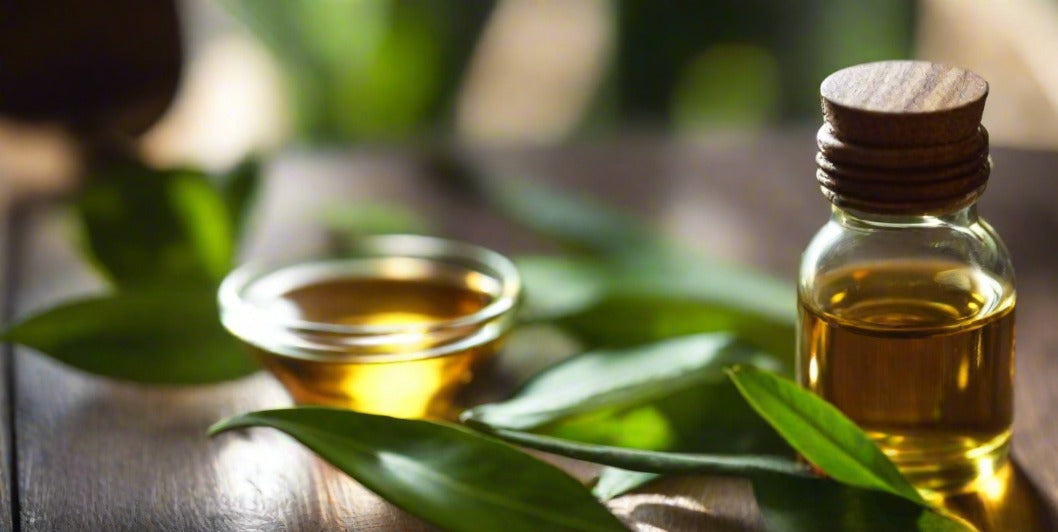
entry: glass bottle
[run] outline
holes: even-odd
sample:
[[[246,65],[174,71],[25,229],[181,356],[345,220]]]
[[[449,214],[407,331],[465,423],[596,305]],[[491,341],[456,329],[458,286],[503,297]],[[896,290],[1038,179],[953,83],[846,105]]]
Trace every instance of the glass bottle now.
[[[923,62],[893,61],[854,66],[829,76],[821,86],[825,123],[818,135],[817,176],[825,196],[833,205],[830,220],[813,238],[803,255],[799,278],[798,378],[802,385],[831,402],[865,430],[917,488],[925,492],[948,493],[972,488],[975,480],[993,474],[1007,459],[1013,414],[1014,328],[1015,284],[1010,255],[994,230],[978,216],[976,202],[984,189],[990,170],[987,133],[979,124],[988,88],[986,81],[966,70]]]

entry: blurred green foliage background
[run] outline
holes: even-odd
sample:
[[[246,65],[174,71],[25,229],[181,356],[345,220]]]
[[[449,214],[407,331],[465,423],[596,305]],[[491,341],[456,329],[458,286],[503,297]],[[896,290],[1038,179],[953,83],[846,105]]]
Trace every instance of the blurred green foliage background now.
[[[632,131],[681,135],[762,129],[800,123],[819,124],[818,85],[827,74],[853,64],[885,59],[918,58],[970,67],[994,83],[985,120],[997,145],[1058,147],[1058,83],[1058,2],[1030,0],[970,4],[956,0],[800,0],[693,1],[595,0],[106,0],[107,8],[58,9],[49,4],[21,0],[0,6],[0,133],[10,126],[2,121],[59,122],[92,147],[115,143],[111,129],[135,139],[146,161],[154,167],[193,166],[222,172],[248,156],[263,155],[290,144],[388,143],[451,138],[471,144],[537,145]]]
[[[459,75],[469,58],[491,6],[489,2],[358,0],[289,1],[283,0],[227,0],[227,5],[275,55],[285,73],[296,107],[299,133],[311,139],[393,138],[434,124],[445,115],[458,87]]]
[[[588,12],[606,27],[605,65],[592,86],[588,104],[576,119],[576,132],[597,131],[627,125],[693,130],[714,127],[746,128],[792,121],[817,121],[817,83],[831,71],[858,62],[911,56],[915,3],[909,0],[814,0],[786,2],[770,0],[653,2],[646,0],[601,0]],[[393,139],[410,135],[444,133],[453,127],[457,99],[475,55],[502,38],[487,40],[481,38],[503,1],[389,0],[224,0],[225,5],[278,59],[294,102],[296,135],[312,140],[361,139]],[[533,46],[559,46],[572,37],[558,29],[552,43],[545,34]],[[507,60],[517,63],[524,54],[505,52]],[[586,33],[599,25],[576,22]],[[553,68],[563,69],[560,52]],[[523,25],[538,23],[524,16]],[[561,92],[541,97],[563,98]],[[568,54],[580,53],[575,45]]]

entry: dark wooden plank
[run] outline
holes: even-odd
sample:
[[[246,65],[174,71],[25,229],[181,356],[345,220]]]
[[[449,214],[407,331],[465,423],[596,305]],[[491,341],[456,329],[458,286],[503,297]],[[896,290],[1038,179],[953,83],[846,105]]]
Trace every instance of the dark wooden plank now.
[[[0,530],[13,530],[12,509],[17,507],[17,493],[12,490],[14,475],[12,470],[13,452],[11,432],[12,428],[10,403],[11,363],[13,356],[13,346],[6,344],[0,344]],[[14,310],[13,299],[14,285],[12,263],[14,249],[19,240],[15,234],[19,225],[14,216],[10,192],[3,189],[3,183],[0,183],[0,330],[10,322]]]
[[[1058,240],[1058,213],[1054,209],[1054,199],[1058,197],[1058,184],[1055,180],[1058,163],[1058,153],[995,150],[994,157],[996,167],[990,188],[982,205],[982,211],[1004,238],[1013,256],[1018,281],[1015,399],[1015,420],[1012,452],[1024,469],[1025,479],[1042,496],[1052,515],[1058,512],[1058,429],[1054,416],[1058,409],[1058,330],[1053,318],[1058,315],[1058,258],[1055,245]],[[1051,521],[1051,529],[1058,529],[1057,521]]]
[[[211,441],[201,435],[210,423],[228,414],[287,403],[279,387],[265,374],[218,386],[179,388],[146,387],[87,376],[22,349],[16,357],[16,432],[22,527],[27,530],[80,529],[105,530],[162,529],[198,530],[427,529],[421,523],[384,503],[280,434],[262,429]],[[646,216],[689,245],[793,279],[802,247],[827,217],[828,209],[813,180],[811,132],[798,131],[766,138],[714,138],[702,143],[673,144],[653,139],[627,139],[573,148],[487,155],[514,161],[566,188],[597,194]],[[1058,346],[1058,331],[1047,323],[1058,302],[1058,289],[1048,272],[1058,271],[1058,261],[1048,247],[1058,220],[1047,206],[1058,190],[1048,179],[1058,155],[997,151],[997,173],[981,209],[1010,243],[1020,274],[1018,387],[1015,455],[1025,467],[1016,491],[1040,503],[1021,511],[1037,527],[1036,513],[1058,500],[1058,433],[1045,414],[1058,407],[1058,362],[1047,351]],[[509,253],[543,247],[540,241],[496,217],[415,178],[418,169],[398,153],[367,154],[288,153],[271,166],[272,185],[264,198],[260,229],[247,247],[248,256],[292,255],[318,244],[316,215],[327,203],[383,200],[406,205],[442,223],[443,232]],[[748,483],[730,479],[673,479],[612,502],[614,511],[632,521],[668,530],[761,528],[761,522]],[[101,289],[98,280],[79,262],[69,246],[61,218],[45,211],[30,220],[19,287],[19,312],[28,313],[67,297]],[[561,460],[581,476],[591,476],[592,468]]]

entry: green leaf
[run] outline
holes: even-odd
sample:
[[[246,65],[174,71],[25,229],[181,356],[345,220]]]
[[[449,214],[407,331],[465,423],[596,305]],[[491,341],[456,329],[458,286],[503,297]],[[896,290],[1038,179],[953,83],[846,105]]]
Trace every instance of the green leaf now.
[[[591,444],[707,454],[760,454],[793,456],[793,452],[781,439],[746,403],[727,379],[716,381],[721,359],[708,359],[708,349],[699,353],[704,356],[705,366],[684,373],[658,361],[667,361],[665,343],[628,350],[633,356],[600,356],[600,352],[589,353],[557,365],[541,374],[508,402],[482,406],[464,413],[467,422],[494,426],[481,429],[486,431],[501,428],[534,429],[551,436]],[[554,404],[551,389],[563,390],[568,388],[596,395],[585,401],[574,395],[568,403]],[[702,335],[721,342],[710,346],[721,352],[728,348],[734,356],[754,355],[735,346],[722,343],[723,335]],[[675,343],[693,351],[695,343],[704,342],[702,337],[689,337]],[[594,370],[595,363],[614,366],[602,372]],[[631,378],[609,378],[615,374]],[[584,364],[580,357],[594,363]],[[763,357],[758,363],[769,364]]]
[[[725,379],[717,382],[709,381],[671,394],[651,403],[667,421],[675,442],[673,446],[653,450],[729,454],[767,454],[793,457],[795,453],[777,433],[749,406],[729,380]]]
[[[561,449],[554,446],[558,439],[517,433],[518,442],[530,446],[545,445],[546,450],[562,454],[571,449],[579,449],[583,458],[596,461],[593,451],[600,451],[610,456],[625,451],[616,446],[650,449],[675,449],[700,453],[752,453],[789,454],[789,449],[778,437],[746,404],[732,384],[726,380],[715,382],[715,371],[696,372],[698,379],[691,379],[689,387],[683,385],[688,375],[658,362],[665,359],[665,342],[644,352],[641,348],[628,351],[639,356],[600,356],[598,352],[581,355],[542,373],[509,402],[482,406],[464,413],[464,420],[481,430],[491,432],[512,426],[530,428],[545,420],[537,429],[566,440],[575,440],[590,446],[578,448],[573,441]],[[608,498],[634,488],[658,476],[608,467],[594,490],[598,497]],[[556,412],[548,399],[552,389],[562,390],[584,380],[588,375],[601,378],[598,387],[584,386],[584,393],[598,393],[596,398],[564,405]],[[632,376],[631,382],[607,378],[611,371],[598,374],[593,367],[580,361],[580,357],[615,366],[613,373]],[[722,342],[711,346],[717,349],[737,348],[723,342],[723,335],[702,335]],[[625,389],[625,393],[613,393],[623,385],[640,386],[650,390]],[[688,337],[686,347],[692,348],[703,337]],[[532,405],[538,400],[532,396],[542,396],[536,411]],[[629,404],[629,395],[640,399]],[[516,408],[504,411],[511,402]],[[500,426],[486,426],[497,421]]]
[[[642,449],[665,450],[676,447],[679,443],[677,431],[663,411],[657,405],[658,400],[644,404],[623,405],[603,408],[598,410],[565,418],[539,428],[536,432],[576,441]]]
[[[704,334],[677,338],[628,349],[602,350],[586,353],[563,362],[531,380],[509,401],[478,406],[463,412],[463,420],[511,429],[530,429],[570,416],[616,405],[638,404],[665,396],[703,381],[720,377],[722,368],[737,361],[769,364],[766,356],[737,345],[728,334]]]
[[[792,369],[794,336],[793,288],[765,276],[731,272],[727,266],[711,264],[707,259],[678,258],[674,255],[667,259],[644,259],[632,264],[581,258],[538,256],[520,258],[517,262],[525,287],[525,305],[520,314],[522,320],[532,322],[551,321],[575,335],[590,346],[631,346],[683,335],[723,331],[732,332],[745,342],[777,355]]]
[[[201,173],[193,171],[157,171],[132,163],[100,169],[92,175],[76,201],[76,207],[84,222],[89,250],[115,283],[122,287],[150,284],[163,280],[167,284],[197,285],[215,282],[229,270],[234,246],[229,212],[221,196]]]
[[[790,458],[780,456],[758,455],[723,455],[653,451],[583,443],[527,432],[493,427],[468,421],[470,426],[509,442],[559,455],[634,471],[663,474],[709,474],[743,476],[763,472],[803,476],[814,476],[808,467]]]
[[[769,530],[813,531],[818,530],[904,530],[955,531],[972,530],[955,517],[939,513],[920,502],[914,502],[882,492],[857,488],[815,476],[807,466],[788,458],[763,455],[716,455],[647,451],[578,443],[525,432],[479,427],[506,441],[551,453],[620,468],[607,470],[608,475],[601,478],[594,491],[597,496],[604,499],[622,494],[664,474],[702,474],[745,477],[750,479]]]
[[[560,324],[594,346],[632,345],[685,334],[726,330],[791,362],[795,320],[794,287],[742,266],[730,265],[680,248],[636,218],[583,197],[576,197],[529,178],[502,178],[449,154],[434,154],[434,172],[464,192],[468,192],[519,223],[572,248],[597,256],[599,261],[534,258],[520,264],[526,277],[527,308],[522,315],[526,320],[561,319]]]
[[[214,290],[202,289],[128,291],[109,296],[70,303],[31,317],[14,326],[3,335],[3,340],[15,342],[39,350],[64,363],[95,374],[141,382],[172,384],[191,384],[221,381],[249,374],[257,368],[250,356],[242,351],[218,321]]]
[[[928,504],[867,435],[836,408],[817,396],[799,387],[793,382],[752,367],[737,366],[728,372],[731,379],[752,407],[766,420],[804,457],[834,479],[853,486],[884,491],[923,505]]]
[[[668,295],[658,291],[633,292],[629,290],[614,289],[587,308],[555,320],[557,324],[589,345],[626,346],[641,344],[684,335],[712,332],[728,332],[748,344],[779,356],[787,368],[792,368],[794,337],[793,325],[750,314],[709,300],[690,299],[685,295]]]
[[[529,322],[552,320],[582,312],[598,302],[609,287],[611,274],[600,261],[566,256],[525,256],[514,259],[522,281],[524,295],[519,317],[522,321]]]
[[[939,513],[903,498],[872,490],[862,489],[838,483],[831,479],[784,475],[762,474],[751,477],[756,498],[768,530],[787,531],[847,530],[861,532],[883,532],[908,530],[964,532],[975,529],[955,517]]]
[[[729,381],[712,382],[709,376],[706,381],[682,390],[675,390],[658,399],[643,403],[628,405],[610,405],[597,410],[561,419],[536,429],[540,433],[581,442],[655,450],[716,454],[765,454],[794,456],[794,452],[770,426],[758,416]]]
[[[605,467],[601,472],[592,492],[599,500],[606,501],[630,492],[651,482],[661,477],[659,474],[627,470],[613,467]]]
[[[811,531],[820,530],[972,530],[955,517],[940,513],[922,504],[882,492],[857,488],[813,475],[808,467],[789,458],[763,455],[716,455],[647,451],[578,443],[530,433],[476,426],[510,442],[551,453],[611,466],[600,479],[594,490],[595,495],[605,500],[636,488],[664,474],[702,474],[746,477],[752,481],[759,505],[769,530]]]
[[[257,198],[261,180],[261,170],[260,163],[255,159],[250,158],[243,161],[234,168],[221,177],[220,190],[229,215],[229,225],[233,229],[232,233],[236,239],[245,234],[246,226],[250,216],[251,209]]]
[[[202,268],[210,279],[221,279],[230,270],[234,247],[233,230],[229,223],[228,212],[222,198],[209,182],[193,173],[181,173],[168,184],[168,194],[173,211],[176,213],[190,247],[196,251]]]
[[[620,521],[599,504],[583,486],[560,470],[508,446],[453,425],[416,420],[406,420],[319,407],[306,407],[248,413],[224,420],[210,428],[210,435],[242,427],[265,426],[283,431],[387,500],[409,512],[445,529],[455,531],[626,530]]]
[[[740,313],[757,316],[775,323],[791,326],[796,322],[796,291],[792,285],[755,271],[750,268],[722,263],[708,257],[680,250],[674,250],[668,254],[641,258],[635,262],[626,263],[625,270],[615,281],[626,293],[680,295],[685,299],[713,303]]]
[[[588,198],[576,196],[544,184],[538,179],[503,177],[498,175],[515,173],[506,171],[491,171],[452,154],[436,152],[429,161],[433,174],[460,192],[488,205],[522,225],[575,249],[598,255],[616,256],[637,254],[652,249],[656,250],[661,246],[655,234],[633,217],[619,211],[605,207]]]

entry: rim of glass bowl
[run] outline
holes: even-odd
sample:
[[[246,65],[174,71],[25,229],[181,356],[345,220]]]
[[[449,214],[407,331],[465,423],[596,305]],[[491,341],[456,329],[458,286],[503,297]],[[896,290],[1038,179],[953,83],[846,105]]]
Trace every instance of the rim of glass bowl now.
[[[368,362],[402,361],[438,357],[482,345],[499,337],[511,327],[521,291],[521,281],[517,269],[507,257],[481,246],[434,237],[415,235],[384,235],[360,238],[349,252],[337,257],[248,263],[235,269],[225,277],[217,291],[222,323],[231,334],[254,346],[292,357],[331,362],[353,361]],[[301,265],[353,264],[359,261],[402,258],[415,259],[461,268],[490,277],[500,286],[487,305],[475,312],[454,318],[407,324],[345,324],[325,323],[295,318],[278,318],[245,297],[255,284],[273,274]],[[386,353],[351,353],[351,344],[339,342],[343,337],[365,340],[367,344],[391,344],[402,335],[437,335],[443,342],[426,348]],[[338,341],[331,344],[311,344],[310,339],[333,338]],[[249,323],[261,334],[247,334],[240,324]],[[271,344],[263,338],[271,336]]]

